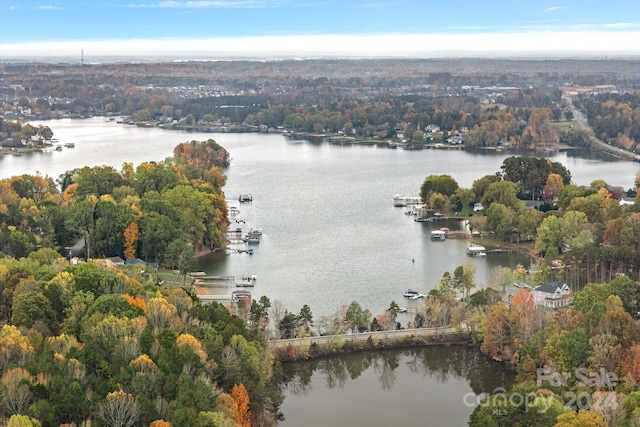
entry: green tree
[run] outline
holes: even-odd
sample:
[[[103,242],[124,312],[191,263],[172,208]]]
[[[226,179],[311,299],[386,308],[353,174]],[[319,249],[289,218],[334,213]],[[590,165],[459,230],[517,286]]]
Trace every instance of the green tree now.
[[[502,240],[511,240],[515,230],[516,222],[516,213],[508,207],[498,202],[491,204],[487,210],[487,230],[495,233],[496,237]]]
[[[474,181],[472,187],[472,189],[476,197],[474,200],[482,200],[485,192],[490,185],[494,183],[503,180],[499,174],[494,175],[487,175],[481,178]]]
[[[428,203],[433,193],[440,193],[448,197],[452,195],[459,187],[457,182],[449,175],[431,175],[426,177],[421,186],[420,193],[423,202]]]
[[[69,229],[74,230],[84,238],[85,244],[85,257],[89,259],[92,255],[92,242],[95,229],[95,216],[94,218],[95,209],[98,199],[94,196],[90,196],[80,201],[73,204],[70,209],[66,224]]]
[[[517,197],[519,188],[518,184],[508,181],[499,181],[490,184],[484,192],[481,201],[486,210],[490,207],[492,203],[499,203],[515,211],[523,204]]]
[[[304,304],[300,310],[298,317],[301,327],[307,328],[306,329],[306,330],[310,330],[311,326],[313,326],[313,316],[310,307],[306,304]]]
[[[38,322],[47,327],[50,334],[57,334],[58,330],[58,324],[56,321],[57,316],[52,308],[49,300],[41,292],[29,291],[17,295],[14,299],[14,303],[12,321],[16,326],[22,326],[30,328]]]
[[[538,229],[538,236],[536,240],[536,247],[540,252],[545,254],[545,258],[555,258],[561,253],[569,249],[576,238],[580,236],[583,225],[587,223],[587,216],[582,212],[570,211],[561,217],[553,216],[549,216],[544,219]],[[579,242],[583,242],[590,239],[588,230],[584,230],[587,234],[582,235]]]
[[[363,310],[361,307],[356,301],[352,301],[347,310],[345,316],[345,320],[352,332],[359,332],[361,328],[366,328],[366,321],[363,315]]]
[[[183,280],[186,280],[186,274],[194,269],[197,265],[194,249],[189,245],[183,241],[179,240],[175,240],[167,245],[163,259],[163,264],[173,269],[177,269],[183,277]]]
[[[451,203],[455,205],[455,210],[459,211],[463,210],[468,207],[476,200],[476,196],[473,190],[471,189],[458,188],[450,198]]]

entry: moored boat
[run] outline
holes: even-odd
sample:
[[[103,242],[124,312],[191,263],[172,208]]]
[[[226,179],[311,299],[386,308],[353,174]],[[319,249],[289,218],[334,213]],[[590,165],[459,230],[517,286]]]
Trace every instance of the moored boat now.
[[[467,255],[470,256],[486,256],[486,248],[483,246],[476,245],[472,245],[467,248]]]
[[[251,294],[249,291],[245,290],[236,290],[232,291],[231,296],[232,301],[237,302],[242,300],[246,302],[247,303],[251,303]]]
[[[446,237],[446,232],[441,230],[433,230],[435,231],[431,231],[431,240],[440,241],[444,241]]]

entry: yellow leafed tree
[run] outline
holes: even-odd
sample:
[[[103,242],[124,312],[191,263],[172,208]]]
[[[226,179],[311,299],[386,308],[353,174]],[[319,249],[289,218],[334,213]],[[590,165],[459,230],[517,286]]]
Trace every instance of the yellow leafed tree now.
[[[129,259],[134,258],[136,254],[136,250],[135,245],[138,239],[138,226],[136,222],[131,222],[127,228],[125,229],[123,234],[125,247],[124,252],[125,258]]]

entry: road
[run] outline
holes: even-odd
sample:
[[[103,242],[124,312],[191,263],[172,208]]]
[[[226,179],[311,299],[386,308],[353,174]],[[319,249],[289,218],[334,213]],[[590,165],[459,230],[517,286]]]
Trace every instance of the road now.
[[[323,336],[318,336],[302,338],[270,340],[268,345],[272,348],[279,348],[291,346],[298,346],[309,345],[313,342],[319,345],[340,341],[367,341],[370,337],[373,339],[382,339],[403,338],[417,336],[431,336],[452,335],[462,332],[455,328],[447,327],[449,328],[426,328],[408,329],[350,334]]]
[[[597,138],[594,134],[593,130],[590,127],[587,119],[581,111],[577,109],[573,103],[571,95],[562,94],[562,98],[566,101],[569,108],[574,115],[574,119],[582,130],[586,130],[589,136],[591,148],[600,151],[609,153],[616,157],[632,160],[639,160],[637,156],[633,153],[610,145]]]

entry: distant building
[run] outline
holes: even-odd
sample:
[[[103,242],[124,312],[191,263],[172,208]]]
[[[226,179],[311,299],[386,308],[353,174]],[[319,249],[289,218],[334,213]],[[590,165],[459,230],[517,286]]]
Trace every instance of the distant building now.
[[[549,282],[535,288],[533,292],[534,296],[534,304],[537,306],[541,306],[554,309],[566,307],[572,304],[573,300],[573,296],[571,290],[566,283],[558,282]]]
[[[635,198],[631,197],[623,197],[619,199],[619,204],[622,205],[634,205],[635,203]]]
[[[103,262],[104,265],[111,266],[121,266],[125,264],[125,260],[117,256],[115,257],[106,258]]]

